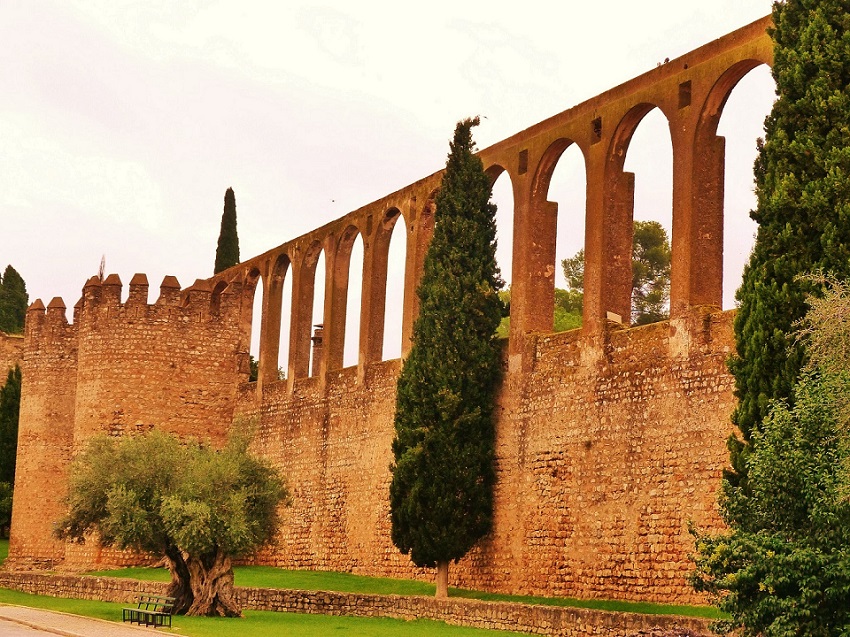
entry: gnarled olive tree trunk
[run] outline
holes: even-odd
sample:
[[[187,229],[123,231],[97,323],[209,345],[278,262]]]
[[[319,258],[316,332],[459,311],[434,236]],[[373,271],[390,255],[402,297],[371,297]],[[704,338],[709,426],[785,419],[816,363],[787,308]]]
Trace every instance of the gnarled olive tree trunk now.
[[[219,549],[213,553],[200,556],[183,555],[189,572],[189,583],[194,600],[186,613],[188,615],[207,616],[241,617],[241,610],[235,598],[233,590],[234,577],[231,558],[223,554]]]
[[[165,563],[171,574],[171,581],[166,594],[175,598],[174,614],[209,616],[241,617],[241,610],[233,593],[234,576],[231,559],[220,551],[202,556],[191,556],[175,547],[168,547],[166,551]]]
[[[175,614],[186,614],[193,602],[193,595],[192,590],[189,584],[190,580],[190,575],[189,570],[182,553],[177,547],[170,546],[165,549],[165,563],[171,575],[171,581],[165,595],[175,598],[174,611]]]

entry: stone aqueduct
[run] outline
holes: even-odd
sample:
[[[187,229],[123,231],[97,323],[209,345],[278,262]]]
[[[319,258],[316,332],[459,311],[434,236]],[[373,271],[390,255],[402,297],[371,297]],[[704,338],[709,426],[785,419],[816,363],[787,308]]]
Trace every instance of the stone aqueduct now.
[[[452,570],[453,584],[510,592],[698,602],[688,585],[689,521],[714,529],[721,524],[713,507],[734,398],[724,362],[732,348],[731,313],[720,311],[723,250],[724,139],[716,134],[728,94],[749,70],[773,60],[768,18],[761,19],[479,152],[490,177],[509,173],[514,199],[511,325],[497,427],[498,483],[494,532]],[[9,564],[16,568],[120,563],[133,557],[85,546],[66,546],[50,538],[50,522],[60,511],[69,458],[92,433],[155,426],[220,439],[233,418],[254,417],[260,424],[257,447],[287,474],[295,497],[277,545],[256,556],[257,562],[395,576],[425,576],[391,547],[386,499],[395,382],[400,362],[382,360],[389,241],[396,223],[405,224],[406,252],[402,331],[404,357],[417,311],[415,290],[434,223],[434,198],[442,173],[436,173],[181,292],[174,280],[164,280],[160,300],[148,306],[146,278],[138,274],[130,284],[130,297],[122,304],[120,279],[87,282],[72,325],[65,320],[62,299],[30,307],[23,349],[24,383],[16,497]],[[610,314],[629,317],[634,174],[623,171],[626,149],[641,119],[656,106],[668,119],[673,149],[673,195],[671,320],[630,330],[609,320]],[[583,152],[586,173],[584,325],[580,331],[552,334],[557,204],[546,200],[552,174],[562,153],[573,143]],[[358,366],[342,368],[350,259],[357,236],[364,242]],[[311,327],[317,258],[325,254],[323,356],[311,376]],[[263,282],[258,382],[246,383],[254,289]],[[292,312],[286,381],[277,378],[283,285],[292,280]],[[45,494],[45,475],[58,487]]]
[[[631,270],[631,234],[635,175],[624,171],[625,156],[633,133],[645,115],[657,107],[668,119],[673,149],[673,206],[671,316],[683,316],[692,306],[721,306],[725,138],[716,135],[723,107],[734,86],[754,67],[772,62],[772,43],[766,32],[770,20],[766,17],[479,152],[493,183],[504,170],[509,174],[514,198],[512,309],[510,343],[511,370],[521,369],[525,334],[552,331],[557,203],[545,200],[559,156],[572,144],[579,146],[585,162],[587,180],[586,205],[584,330],[589,333],[599,331],[609,312],[624,317],[630,316]],[[440,171],[296,239],[249,260],[213,280],[219,291],[235,278],[249,288],[261,277],[264,284],[259,382],[277,377],[281,296],[285,277],[293,277],[293,296],[287,378],[294,379],[308,376],[311,346],[311,324],[317,257],[323,250],[326,260],[324,320],[324,365],[319,375],[342,367],[350,255],[358,234],[364,241],[362,306],[360,319],[359,366],[381,361],[389,239],[396,221],[406,224],[407,256],[405,271],[402,357],[406,351],[417,311],[415,289],[433,227],[433,200],[442,175]]]

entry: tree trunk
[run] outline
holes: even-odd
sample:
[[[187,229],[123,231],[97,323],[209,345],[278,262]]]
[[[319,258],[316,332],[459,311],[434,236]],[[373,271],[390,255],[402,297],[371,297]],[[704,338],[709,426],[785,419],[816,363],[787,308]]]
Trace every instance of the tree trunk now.
[[[167,547],[165,551],[165,563],[171,574],[171,582],[167,590],[166,595],[175,598],[174,614],[186,614],[193,602],[194,598],[190,584],[190,572],[181,552],[177,547]]]
[[[190,576],[189,582],[193,597],[193,601],[186,614],[200,616],[241,617],[241,610],[233,594],[233,588],[234,576],[230,557],[218,550],[214,553],[201,556],[185,556]]]
[[[436,593],[435,597],[439,599],[445,599],[448,595],[448,575],[449,561],[437,561],[436,588]]]

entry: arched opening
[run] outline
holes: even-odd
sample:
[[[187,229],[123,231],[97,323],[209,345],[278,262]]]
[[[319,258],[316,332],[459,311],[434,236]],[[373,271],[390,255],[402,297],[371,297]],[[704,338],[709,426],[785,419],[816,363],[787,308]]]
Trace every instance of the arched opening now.
[[[634,199],[632,237],[632,259],[631,324],[638,325],[655,322],[669,317],[673,204],[673,149],[668,120],[659,108],[650,108],[637,124],[631,137],[625,141],[626,151],[624,171],[634,174]]]
[[[249,273],[247,286],[252,290],[252,307],[251,318],[249,327],[250,333],[250,345],[249,350],[250,372],[249,381],[253,382],[257,380],[261,353],[260,347],[263,313],[263,298],[264,294],[263,281],[258,270],[256,269]]]
[[[364,253],[362,237],[358,232],[350,248],[345,318],[344,348],[343,355],[343,367],[357,366],[359,357],[359,350],[362,296],[363,270]]]
[[[551,150],[556,156],[556,164],[551,176],[546,200],[557,203],[557,226],[555,260],[555,291],[553,325],[554,332],[580,328],[582,320],[583,281],[579,281],[579,274],[583,280],[586,203],[586,171],[584,157],[579,146],[566,140],[560,140]]]
[[[404,285],[406,273],[407,237],[405,221],[399,212],[395,211],[391,217],[389,212],[384,221],[384,232],[390,232],[390,236],[387,257],[386,300],[384,315],[384,328],[382,350],[382,360],[400,359],[402,347],[402,333],[404,309]]]
[[[723,107],[716,134],[725,138],[724,200],[723,233],[724,238],[723,259],[722,308],[727,309],[736,307],[735,294],[741,283],[743,271],[754,244],[758,224],[750,218],[749,212],[756,207],[753,164],[758,154],[756,140],[764,135],[764,122],[776,98],[776,86],[768,66],[763,64],[751,70],[734,86]]]
[[[509,289],[512,279],[513,235],[514,209],[514,199],[512,182],[506,170],[499,166],[494,166],[486,170],[493,181],[491,200],[497,207],[496,215],[497,241],[496,258],[506,290]]]
[[[512,268],[513,248],[514,200],[512,183],[508,173],[501,166],[495,165],[487,169],[488,174],[493,182],[491,200],[496,206],[496,259],[504,285],[500,295],[503,302],[509,306],[511,301]],[[510,326],[510,316],[504,316],[497,330],[497,335],[501,338],[508,338]]]
[[[322,357],[324,352],[324,307],[326,274],[325,253],[322,249],[317,257],[313,278],[314,282],[313,294],[312,315],[311,323],[312,327],[310,364],[308,376],[317,376],[321,368]]]
[[[283,281],[281,297],[281,312],[280,331],[278,357],[278,377],[283,380],[288,373],[290,357],[290,341],[292,325],[293,293],[293,277],[289,271],[284,277]]]
[[[265,318],[270,324],[263,330],[268,333],[265,344],[263,376],[265,383],[284,379],[286,375],[286,359],[282,357],[282,350],[288,351],[289,322],[290,318],[284,311],[283,289],[285,284],[290,278],[290,258],[285,252],[276,257],[269,283],[268,314]],[[287,328],[285,334],[280,327],[285,320]]]

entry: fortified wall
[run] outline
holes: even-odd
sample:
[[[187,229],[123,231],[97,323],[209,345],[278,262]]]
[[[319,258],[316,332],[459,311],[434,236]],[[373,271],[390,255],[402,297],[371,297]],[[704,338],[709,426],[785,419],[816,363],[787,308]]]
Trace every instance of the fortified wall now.
[[[495,524],[492,533],[450,572],[450,584],[504,592],[685,602],[699,601],[687,583],[692,543],[686,525],[719,528],[715,505],[734,400],[725,361],[732,349],[731,313],[720,311],[722,289],[724,140],[715,133],[724,104],[737,82],[752,68],[772,62],[766,17],[479,152],[490,178],[509,173],[514,195],[511,327],[505,350],[505,372],[497,413],[497,474]],[[14,568],[49,566],[72,568],[127,562],[132,556],[65,546],[50,539],[50,523],[59,516],[69,460],[94,432],[123,433],[152,426],[220,441],[232,419],[255,418],[261,427],[254,447],[284,472],[295,504],[285,512],[278,544],[254,557],[257,562],[302,568],[343,570],[372,575],[430,577],[398,553],[390,541],[387,496],[398,360],[382,361],[389,241],[396,224],[403,224],[406,247],[402,329],[403,359],[418,309],[415,292],[434,224],[434,199],[442,174],[436,173],[181,292],[175,281],[164,281],[159,301],[150,306],[139,274],[122,303],[118,277],[88,282],[72,324],[65,322],[62,300],[32,304],[27,320],[18,475],[9,562]],[[673,149],[673,217],[670,321],[632,329],[620,322],[630,315],[631,261],[634,175],[623,170],[628,143],[641,119],[656,106],[668,118]],[[547,200],[549,181],[563,151],[574,143],[584,155],[587,181],[583,328],[553,334],[556,204]],[[342,368],[352,247],[359,235],[364,247],[357,366]],[[278,380],[284,282],[293,283],[285,380]],[[324,331],[320,358],[310,338],[315,286],[324,286]],[[247,383],[247,348],[252,330],[259,330],[259,379]],[[260,323],[252,323],[253,294],[260,279],[264,291]],[[319,255],[325,256],[325,280],[315,280]]]
[[[237,387],[248,379],[249,365],[241,303],[242,291],[238,284],[213,296],[211,285],[202,281],[183,291],[174,277],[164,278],[157,301],[148,305],[148,282],[144,274],[133,277],[126,300],[122,302],[122,283],[116,274],[101,281],[95,276],[86,283],[80,302],[74,308],[74,322],[69,325],[63,300],[55,297],[46,308],[39,299],[28,309],[25,332],[23,376],[12,534],[10,538],[10,565],[14,568],[39,567],[53,568],[59,564],[123,563],[136,557],[101,551],[92,544],[68,546],[51,538],[53,524],[62,514],[70,460],[91,436],[101,433],[117,435],[157,428],[222,444],[232,421]]]

